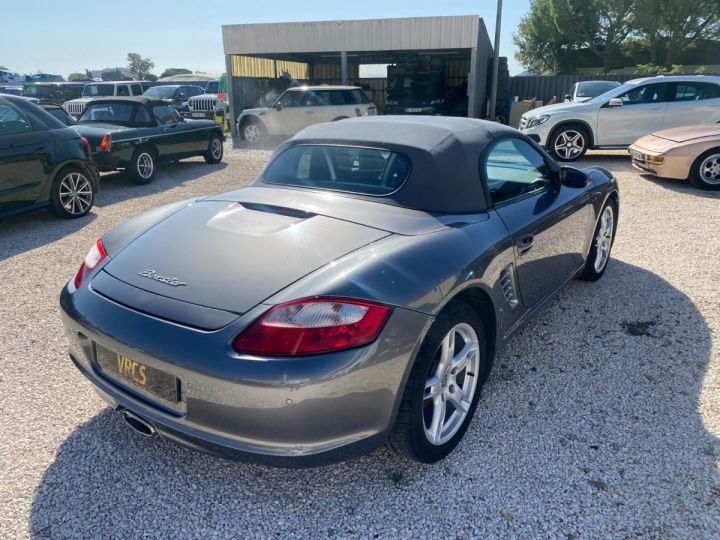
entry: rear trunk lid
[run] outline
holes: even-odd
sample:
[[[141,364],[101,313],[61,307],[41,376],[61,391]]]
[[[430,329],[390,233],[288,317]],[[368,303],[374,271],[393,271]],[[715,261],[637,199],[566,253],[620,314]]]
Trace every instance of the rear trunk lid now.
[[[120,281],[156,295],[209,308],[242,314],[300,278],[346,254],[391,234],[379,229],[296,209],[246,204],[221,200],[205,200],[193,204],[157,224],[113,257],[103,270]],[[146,301],[142,310],[151,313],[155,310]]]

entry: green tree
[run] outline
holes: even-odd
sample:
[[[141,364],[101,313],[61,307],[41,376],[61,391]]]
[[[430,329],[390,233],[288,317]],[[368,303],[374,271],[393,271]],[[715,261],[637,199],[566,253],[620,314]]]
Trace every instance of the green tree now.
[[[183,74],[192,74],[191,70],[184,68],[168,68],[160,74],[160,78],[170,77],[171,76]]]
[[[126,79],[126,78],[119,69],[112,71],[106,71],[102,73],[101,78],[104,81],[121,81]]]
[[[131,52],[127,54],[128,67],[133,75],[134,78],[142,80],[146,78],[154,66],[154,63],[148,58],[143,58],[140,54]]]
[[[540,74],[551,74],[569,71],[574,68],[575,57],[573,53],[578,46],[557,30],[554,19],[553,0],[532,0],[530,12],[523,17],[513,38],[517,49],[515,57],[525,68]]]
[[[72,72],[74,73],[70,73],[67,77],[67,80],[70,82],[87,79],[86,74],[78,72]]]

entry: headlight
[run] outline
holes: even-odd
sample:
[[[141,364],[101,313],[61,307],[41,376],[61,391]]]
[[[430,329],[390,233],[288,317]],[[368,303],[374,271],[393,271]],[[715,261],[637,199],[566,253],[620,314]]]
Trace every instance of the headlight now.
[[[539,116],[534,116],[529,118],[527,123],[525,127],[527,128],[531,128],[538,125],[545,123],[550,117],[550,115],[537,115]]]

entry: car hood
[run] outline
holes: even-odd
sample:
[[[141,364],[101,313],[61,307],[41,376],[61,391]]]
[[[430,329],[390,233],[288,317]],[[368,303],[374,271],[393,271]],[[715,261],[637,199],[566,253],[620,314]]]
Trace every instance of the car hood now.
[[[653,134],[656,137],[679,143],[693,140],[711,137],[720,137],[720,124],[709,124],[705,125],[686,126],[660,131]]]
[[[258,115],[262,113],[266,113],[275,110],[271,108],[251,108],[249,109],[244,109],[241,113],[241,115],[248,114],[254,114]]]
[[[574,113],[579,111],[592,109],[595,105],[588,103],[568,102],[566,103],[558,103],[544,106],[533,109],[523,114],[522,117],[530,117],[545,114],[553,115],[554,114]]]
[[[242,314],[304,276],[359,248],[388,236],[388,231],[296,209],[219,200],[201,200],[160,221],[111,258],[104,271],[124,283],[161,296],[206,307]]]

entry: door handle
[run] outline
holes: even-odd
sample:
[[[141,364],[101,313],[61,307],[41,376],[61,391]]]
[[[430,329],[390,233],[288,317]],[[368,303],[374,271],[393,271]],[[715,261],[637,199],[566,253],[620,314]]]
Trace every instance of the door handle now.
[[[518,252],[521,256],[529,252],[532,248],[534,244],[534,235],[527,235],[522,238],[518,241],[517,246]]]

